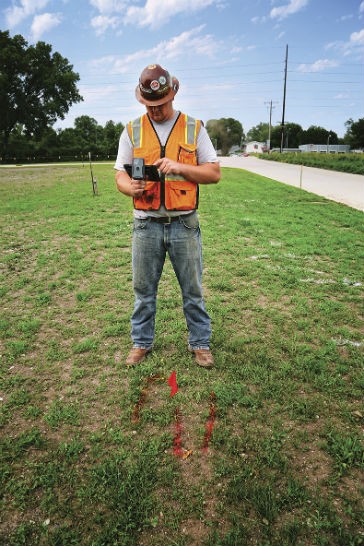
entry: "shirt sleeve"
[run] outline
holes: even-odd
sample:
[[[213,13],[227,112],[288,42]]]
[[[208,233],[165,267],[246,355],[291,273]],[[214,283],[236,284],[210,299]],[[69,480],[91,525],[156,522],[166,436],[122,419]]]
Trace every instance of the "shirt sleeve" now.
[[[205,127],[201,124],[200,130],[197,139],[197,160],[198,164],[210,163],[214,163],[219,161],[217,157],[216,151],[214,148],[210,138]]]
[[[118,152],[114,167],[115,170],[125,171],[124,164],[131,164],[133,157],[133,149],[126,126],[120,136],[119,143]]]

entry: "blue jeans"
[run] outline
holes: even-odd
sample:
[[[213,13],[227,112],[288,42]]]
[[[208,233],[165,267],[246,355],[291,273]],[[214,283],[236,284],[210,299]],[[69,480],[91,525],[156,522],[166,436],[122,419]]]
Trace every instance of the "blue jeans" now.
[[[132,328],[131,335],[134,347],[150,349],[153,344],[155,328],[156,302],[158,286],[167,252],[169,256],[181,289],[183,301],[183,309],[189,332],[189,345],[194,349],[201,348],[208,349],[211,333],[210,318],[205,308],[202,293],[202,251],[200,227],[197,212],[185,218],[181,217],[169,224],[162,224],[146,219],[134,219],[132,254],[133,280],[135,303],[131,321]]]

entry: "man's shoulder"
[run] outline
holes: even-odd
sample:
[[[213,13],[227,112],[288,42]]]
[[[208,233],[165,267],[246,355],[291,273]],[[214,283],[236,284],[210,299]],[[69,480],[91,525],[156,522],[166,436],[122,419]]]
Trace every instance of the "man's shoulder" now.
[[[132,120],[128,120],[130,121],[126,124],[129,125],[135,124],[137,123],[141,121],[139,120],[143,120],[142,119],[147,117],[147,114],[143,113],[145,114],[140,115]]]
[[[186,113],[180,112],[180,115],[184,117],[186,119],[191,121],[192,122],[200,122],[203,126],[203,122],[199,119]]]

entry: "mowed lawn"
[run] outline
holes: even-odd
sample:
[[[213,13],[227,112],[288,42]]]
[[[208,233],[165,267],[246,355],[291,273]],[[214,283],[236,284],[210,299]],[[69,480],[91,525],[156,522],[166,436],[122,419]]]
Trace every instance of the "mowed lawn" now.
[[[0,543],[5,545],[248,546],[356,546],[364,543],[364,411],[363,328],[364,258],[363,213],[242,170],[225,168],[220,184],[200,188],[200,216],[204,248],[204,292],[213,323],[212,347],[217,365],[210,371],[197,368],[187,350],[187,335],[178,285],[170,263],[166,263],[159,290],[156,339],[153,353],[139,367],[127,368],[123,363],[130,346],[130,316],[133,305],[131,269],[132,208],[130,200],[116,191],[112,165],[93,165],[100,195],[93,197],[88,165],[70,166],[0,168],[0,190],[2,257],[1,275],[2,463],[2,513]],[[179,391],[172,397],[169,377],[175,371]]]

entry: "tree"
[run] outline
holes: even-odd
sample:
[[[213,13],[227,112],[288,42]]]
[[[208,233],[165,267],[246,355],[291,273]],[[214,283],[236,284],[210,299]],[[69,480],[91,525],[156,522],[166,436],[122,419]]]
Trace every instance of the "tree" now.
[[[106,156],[113,155],[117,156],[118,145],[121,134],[124,128],[123,123],[118,123],[116,124],[110,120],[106,122],[104,129],[104,138],[105,150]]]
[[[258,142],[265,142],[268,140],[269,136],[269,125],[270,124],[261,122],[257,125],[253,127],[248,131],[246,136],[247,142],[255,141]]]
[[[52,55],[52,46],[43,42],[37,42],[35,46],[30,46],[20,34],[11,38],[8,31],[0,31],[0,152],[5,155],[11,133],[17,125],[21,125],[26,135],[39,137],[46,128],[53,124],[58,118],[63,119],[72,104],[82,100],[75,83],[79,80],[79,75],[73,71],[73,66],[57,52]]]
[[[28,160],[34,155],[35,151],[35,142],[27,137],[24,133],[23,127],[19,124],[16,124],[10,136],[7,149],[7,153],[9,157],[11,157],[13,161],[19,160],[20,157],[24,160]]]
[[[242,139],[244,136],[242,124],[238,121],[232,118],[222,118],[218,120],[209,120],[206,125],[206,129],[216,149],[221,150],[222,155],[226,155],[231,147],[234,145],[240,146]]]
[[[284,127],[284,138],[283,147],[288,148],[297,148],[301,143],[301,138],[303,131],[301,125],[295,123],[287,122]],[[280,128],[281,130],[281,125]]]
[[[284,138],[283,147],[288,148],[297,148],[300,143],[300,140],[303,129],[299,124],[287,122],[284,127]],[[269,123],[259,123],[258,125],[251,128],[247,134],[247,141],[267,142],[269,138]],[[281,125],[276,125],[271,127],[270,148],[280,148],[281,142]]]
[[[56,130],[52,127],[48,127],[42,134],[41,138],[36,144],[38,157],[47,160],[58,155],[58,134]]]
[[[328,130],[322,127],[318,126],[310,126],[307,130],[303,131],[301,137],[301,144],[326,144],[330,136],[330,144],[338,144],[338,136],[334,131]]]
[[[351,148],[358,149],[364,149],[364,118],[360,118],[359,120],[355,122],[350,118],[345,124],[347,130],[344,136],[344,140],[345,144],[350,144]]]
[[[84,152],[83,147],[83,143],[80,141],[74,128],[66,128],[62,130],[59,130],[58,137],[58,141],[57,156],[67,158],[76,155],[82,155]]]
[[[79,143],[79,147],[84,154],[88,153],[89,151],[93,154],[97,154],[98,152],[99,145],[101,145],[102,139],[102,127],[99,126],[97,120],[87,115],[83,115],[76,118],[74,124],[74,128],[77,139]]]

